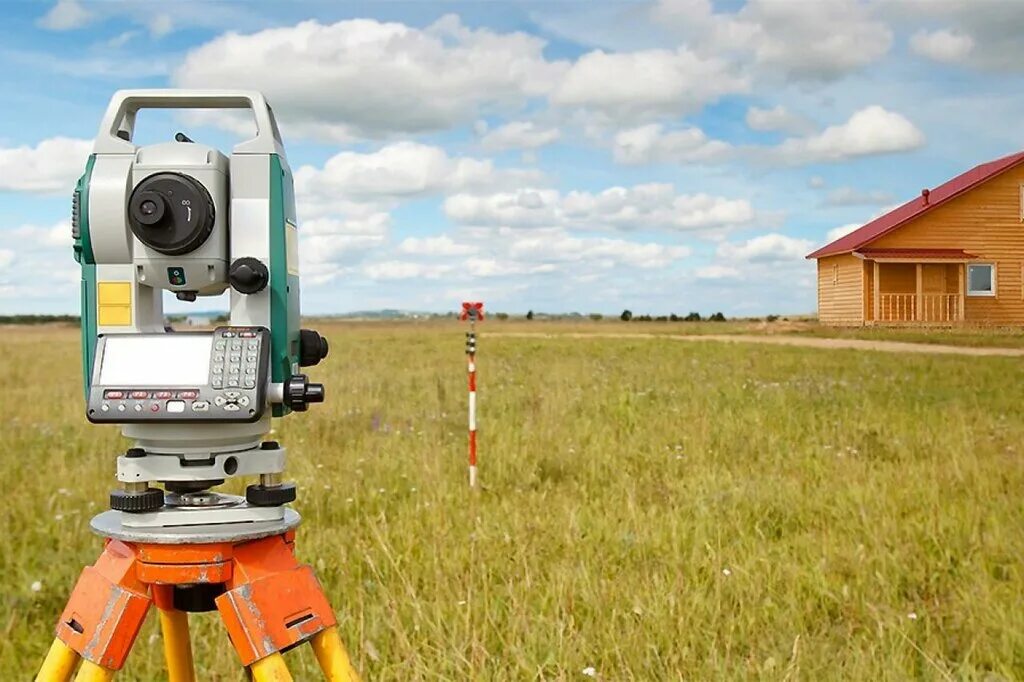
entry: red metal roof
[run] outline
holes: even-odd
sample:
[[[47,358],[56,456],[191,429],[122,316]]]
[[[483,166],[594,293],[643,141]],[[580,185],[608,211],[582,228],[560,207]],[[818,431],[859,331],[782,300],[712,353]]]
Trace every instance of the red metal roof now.
[[[916,248],[862,248],[856,250],[856,253],[868,259],[910,259],[933,260],[961,260],[977,258],[977,256],[958,249]]]
[[[920,195],[891,211],[875,219],[854,231],[809,254],[806,258],[820,258],[826,256],[850,252],[868,244],[955,197],[961,195],[995,176],[1024,162],[1024,150],[977,166],[930,190],[926,190],[927,197]]]

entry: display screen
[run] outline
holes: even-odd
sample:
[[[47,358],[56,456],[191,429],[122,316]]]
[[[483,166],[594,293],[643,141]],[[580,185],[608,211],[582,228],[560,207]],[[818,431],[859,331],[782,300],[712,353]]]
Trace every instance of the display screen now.
[[[132,387],[177,387],[207,385],[213,336],[206,334],[181,334],[169,333],[158,335],[111,335],[106,337],[98,381],[101,386]]]

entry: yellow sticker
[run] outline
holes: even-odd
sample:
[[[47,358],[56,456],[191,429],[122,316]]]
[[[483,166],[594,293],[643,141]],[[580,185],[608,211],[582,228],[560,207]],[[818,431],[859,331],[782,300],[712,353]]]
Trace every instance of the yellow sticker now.
[[[105,281],[107,282],[98,282],[97,287],[98,318],[97,322],[99,326],[130,326],[132,322],[132,287],[130,282]]]

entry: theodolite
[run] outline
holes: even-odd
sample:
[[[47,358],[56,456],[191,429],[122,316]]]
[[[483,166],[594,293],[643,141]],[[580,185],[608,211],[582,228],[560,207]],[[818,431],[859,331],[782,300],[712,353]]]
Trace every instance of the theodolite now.
[[[280,653],[310,639],[329,680],[355,680],[337,633],[334,616],[311,569],[294,561],[293,542],[300,515],[285,505],[297,499],[295,485],[284,482],[285,448],[267,437],[272,421],[324,400],[324,386],[311,382],[299,369],[319,363],[328,353],[328,342],[315,331],[300,328],[298,238],[292,177],[273,112],[259,92],[134,90],[116,92],[105,114],[85,171],[74,191],[72,222],[75,257],[81,267],[81,332],[87,419],[95,424],[119,424],[132,445],[117,461],[118,488],[110,494],[110,510],[95,516],[90,526],[108,541],[101,559],[83,572],[57,627],[57,638],[37,680],[68,680],[80,658],[84,660],[77,679],[107,679],[122,666],[151,603],[159,609],[171,682],[194,681],[185,613],[218,610],[242,661],[255,679],[290,679]],[[167,142],[139,147],[132,141],[140,109],[241,109],[252,114],[257,134],[235,145],[229,156],[179,133]],[[231,291],[228,323],[206,331],[175,331],[164,323],[164,291],[189,302]],[[212,491],[226,480],[243,476],[257,478],[242,497]]]

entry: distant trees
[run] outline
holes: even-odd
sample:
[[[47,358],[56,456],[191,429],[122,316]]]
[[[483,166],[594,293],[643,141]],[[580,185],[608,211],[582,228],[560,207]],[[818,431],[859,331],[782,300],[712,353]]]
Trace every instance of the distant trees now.
[[[599,313],[592,313],[587,316],[592,320],[595,321],[599,321],[603,319],[603,315]]]
[[[726,318],[722,312],[716,312],[708,318],[709,321],[718,322],[725,322]]]
[[[508,319],[509,318],[509,314],[504,312],[500,312],[495,314],[496,319],[503,321]]]
[[[620,320],[628,322],[633,319],[633,313],[629,309],[625,309],[620,316]]]
[[[648,322],[652,321],[659,322],[699,322],[703,320],[718,322],[723,322],[727,320],[724,314],[720,312],[715,313],[704,319],[698,312],[691,312],[684,316],[680,316],[676,314],[652,316],[648,314],[634,315],[631,310],[625,309],[619,317],[620,320],[625,321]]]
[[[684,321],[691,322],[699,322],[702,318],[698,312],[690,312],[684,319]]]

